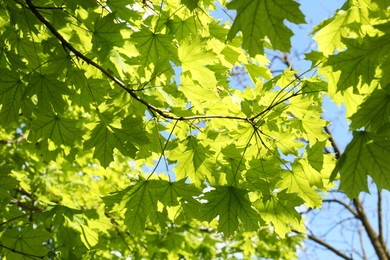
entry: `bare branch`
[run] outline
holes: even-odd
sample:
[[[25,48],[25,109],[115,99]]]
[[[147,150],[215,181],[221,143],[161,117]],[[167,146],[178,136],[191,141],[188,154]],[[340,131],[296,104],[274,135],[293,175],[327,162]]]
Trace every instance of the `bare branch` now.
[[[331,245],[327,243],[323,240],[313,235],[307,234],[308,239],[309,239],[314,242],[326,248],[337,255],[346,260],[353,260],[351,259],[353,258],[349,257],[339,250]],[[299,233],[301,232],[295,231],[292,232]]]
[[[27,214],[23,214],[12,218],[6,221],[0,223],[0,226],[2,226],[15,220],[21,218],[28,216],[30,214],[25,213]]]
[[[378,257],[382,260],[386,260],[390,259],[390,254],[388,250],[385,246],[383,246],[380,240],[379,236],[372,227],[370,222],[368,219],[361,202],[359,199],[354,199],[353,202],[355,206],[357,212],[359,216],[359,220],[361,221],[366,232],[375,250]]]
[[[329,137],[329,141],[330,141],[332,146],[334,150],[336,160],[337,159],[339,159],[341,155],[341,153],[339,147],[337,145],[336,141],[335,141],[331,132],[328,125],[324,127],[324,129],[327,134],[328,132]]]
[[[368,258],[365,251],[364,245],[363,234],[362,229],[360,226],[358,230],[359,238],[360,242],[363,255],[363,259],[366,260],[368,260]]]
[[[340,200],[336,199],[324,199],[323,202],[328,203],[337,203],[341,205],[349,211],[353,216],[357,218],[359,217],[356,211],[350,206],[344,202]]]
[[[386,244],[384,239],[383,224],[382,206],[382,194],[380,189],[378,187],[377,191],[378,189],[377,197],[378,195],[378,203],[377,207],[378,215],[378,224],[379,236],[379,240],[382,245],[383,248],[386,248]],[[390,258],[389,254],[388,257],[389,258]]]
[[[14,253],[22,255],[28,257],[38,259],[43,259],[47,256],[45,255],[41,256],[27,253],[20,251],[17,250],[4,245],[0,243],[0,247],[8,250]]]
[[[225,115],[202,115],[188,116],[186,117],[173,115],[170,110],[165,110],[158,108],[144,100],[136,94],[136,90],[131,89],[127,85],[106,69],[80,52],[71,44],[55,29],[53,25],[42,16],[35,5],[32,4],[31,0],[26,0],[27,5],[31,11],[54,35],[61,43],[64,47],[71,51],[74,55],[100,71],[110,79],[117,85],[130,94],[130,96],[147,107],[150,111],[154,111],[161,116],[167,119],[178,120],[182,121],[186,120],[207,119],[233,119],[237,120],[246,121],[251,124],[253,120],[260,116],[264,114],[276,106],[297,95],[299,93],[294,93],[287,97],[282,99],[277,102],[270,105],[265,110],[250,118],[237,116]],[[286,88],[295,81],[293,81],[284,88]],[[300,75],[300,76],[309,71],[309,70]]]

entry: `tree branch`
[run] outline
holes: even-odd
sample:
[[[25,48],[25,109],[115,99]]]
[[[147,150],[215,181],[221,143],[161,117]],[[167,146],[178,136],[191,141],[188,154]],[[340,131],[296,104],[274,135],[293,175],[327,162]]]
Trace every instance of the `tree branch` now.
[[[386,244],[384,239],[383,228],[383,223],[382,206],[382,194],[379,188],[378,189],[378,203],[377,207],[378,213],[378,225],[379,235],[379,239],[383,247],[386,248]]]
[[[360,226],[358,229],[359,238],[361,246],[363,257],[364,260],[368,260],[367,254],[366,254],[364,246],[363,234],[362,229]]]
[[[337,203],[345,207],[353,216],[357,218],[359,217],[356,211],[350,206],[344,202],[336,199],[324,199],[323,202],[328,203]]]
[[[342,252],[331,245],[327,243],[321,239],[313,235],[307,234],[306,234],[309,239],[318,244],[326,248],[337,255],[346,260],[354,260],[350,257],[349,257]],[[296,231],[292,231],[299,234],[301,233],[297,231]]]
[[[37,9],[37,7],[32,4],[31,0],[26,0],[27,5],[31,11],[54,35],[61,43],[65,47],[75,54],[74,55],[100,71],[110,79],[117,85],[130,94],[133,98],[147,107],[148,109],[153,111],[167,119],[178,120],[184,120],[207,119],[217,118],[224,119],[234,119],[239,120],[248,121],[248,118],[244,117],[223,115],[205,115],[189,116],[187,117],[171,115],[169,111],[163,110],[156,107],[144,100],[136,94],[135,90],[128,88],[128,86],[116,77],[106,69],[80,52],[76,49],[54,28],[52,24],[43,17]]]
[[[23,214],[12,218],[6,221],[0,223],[0,226],[2,226],[17,219],[25,217],[29,215],[30,214],[25,213],[27,214]]]
[[[256,115],[252,117],[245,117],[226,115],[209,115],[181,116],[172,115],[172,112],[168,110],[163,110],[151,104],[144,100],[136,94],[136,90],[131,89],[127,85],[106,69],[80,52],[71,44],[55,29],[51,23],[42,16],[38,10],[37,6],[33,5],[31,0],[26,0],[27,5],[31,11],[54,35],[61,43],[64,47],[68,49],[77,57],[81,59],[90,65],[96,68],[110,79],[117,85],[130,94],[130,96],[147,107],[150,111],[154,111],[161,116],[167,119],[178,120],[183,121],[187,120],[208,119],[233,119],[238,120],[245,121],[253,125],[253,121],[258,117],[269,111],[276,106],[297,95],[299,93],[294,93],[288,96],[269,106],[264,110]],[[295,80],[290,83],[287,87],[295,81]]]
[[[390,259],[390,254],[388,250],[385,246],[383,246],[378,235],[372,227],[369,221],[365,212],[362,204],[359,199],[354,199],[353,202],[355,206],[357,212],[359,216],[359,220],[361,221],[374,248],[378,257],[382,260],[386,260]]]
[[[339,147],[337,145],[336,141],[335,141],[331,132],[328,125],[324,127],[325,132],[329,135],[329,140],[331,143],[332,147],[334,150],[335,158],[338,159],[340,158],[341,154]]]
[[[0,243],[0,247],[4,248],[14,253],[29,257],[34,258],[43,259],[47,256],[45,255],[41,256],[27,253],[20,251],[17,250],[4,245]]]

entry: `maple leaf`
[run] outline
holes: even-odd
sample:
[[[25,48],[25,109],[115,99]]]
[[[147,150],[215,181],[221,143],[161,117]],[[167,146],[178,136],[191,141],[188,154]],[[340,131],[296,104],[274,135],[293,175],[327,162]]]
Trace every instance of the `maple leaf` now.
[[[177,165],[175,168],[175,172],[178,179],[181,179],[187,177],[198,186],[201,185],[204,175],[210,172],[207,165],[206,160],[212,153],[197,140],[194,136],[189,136],[184,143],[184,145],[181,145],[176,149],[170,152],[169,156],[169,160],[177,161]]]
[[[5,254],[7,258],[14,259],[26,259],[16,252],[22,252],[26,254],[38,256],[42,258],[48,254],[49,248],[45,245],[42,244],[42,241],[47,241],[50,237],[50,233],[42,228],[34,228],[30,225],[25,227],[22,229],[17,229],[17,228],[5,230],[2,236],[2,245],[14,249],[14,251],[6,250]]]
[[[376,132],[383,126],[389,122],[390,114],[390,98],[389,85],[386,90],[378,89],[373,92],[360,106],[357,112],[351,116],[351,121],[352,119],[351,128],[356,129],[363,127],[370,132]]]
[[[371,47],[367,42],[362,45],[353,40],[344,40],[348,48],[347,50],[336,55],[331,55],[328,60],[324,65],[328,66],[332,66],[332,71],[341,71],[341,74],[337,84],[337,90],[342,91],[347,89],[353,86],[357,86],[361,80],[366,83],[370,83],[373,78],[374,78],[376,67],[378,64],[377,56],[373,54]],[[383,51],[382,47],[378,47],[375,52],[379,53]],[[387,48],[386,46],[383,47]]]
[[[105,113],[103,114],[99,114],[101,121],[97,123],[90,134],[90,138],[84,143],[84,149],[89,149],[94,148],[94,158],[98,159],[103,167],[107,167],[113,160],[113,151],[116,147],[122,154],[130,156],[134,158],[135,154],[138,149],[136,148],[128,137],[129,133],[124,132],[122,129],[111,125],[110,120],[112,119],[110,114]]]
[[[322,196],[315,191],[312,187],[310,181],[313,184],[318,182],[312,180],[318,180],[318,172],[305,170],[301,164],[295,161],[292,166],[293,170],[292,172],[288,171],[283,172],[281,179],[278,185],[280,189],[287,189],[287,192],[292,193],[296,193],[306,202],[307,206],[315,208],[320,206],[322,203],[322,199],[321,201]]]
[[[256,201],[255,205],[261,216],[267,223],[272,223],[275,229],[275,231],[281,238],[285,238],[286,234],[290,232],[294,229],[295,230],[302,232],[305,230],[302,217],[296,210],[295,207],[302,205],[303,201],[297,194],[292,193],[288,193],[284,190],[275,194],[268,194],[264,196],[261,200]]]
[[[231,28],[228,35],[228,40],[232,40],[238,31],[242,31],[243,35],[243,47],[248,50],[250,55],[255,56],[256,54],[263,53],[263,42],[265,37],[268,37],[274,49],[288,52],[291,47],[290,38],[293,34],[291,30],[286,27],[283,22],[286,19],[294,23],[305,23],[305,17],[299,9],[299,4],[292,0],[277,0],[273,1],[253,0],[234,0],[227,5],[228,9],[237,9],[237,15]]]
[[[164,71],[165,69],[170,67],[169,60],[177,64],[178,64],[178,51],[174,44],[174,39],[172,35],[154,32],[145,26],[142,26],[140,31],[136,32],[131,35],[132,40],[136,43],[136,46],[140,53],[140,64],[142,69],[150,69],[150,66],[154,66],[154,69],[158,72]]]
[[[28,137],[31,142],[36,142],[41,139],[48,138],[52,140],[56,144],[59,146],[62,144],[69,146],[72,146],[76,141],[81,140],[83,133],[81,129],[76,126],[80,123],[77,120],[69,119],[57,114],[51,113],[46,113],[48,114],[41,115],[36,119],[32,123],[32,127]]]
[[[178,56],[182,66],[182,75],[190,74],[193,81],[197,81],[201,87],[208,89],[217,86],[217,81],[214,72],[205,65],[210,65],[215,62],[216,56],[212,51],[206,49],[205,43],[200,41],[201,40],[197,40],[193,42],[185,41],[180,47],[178,51]]]
[[[185,5],[190,11],[192,11],[198,7],[199,1],[200,0],[181,0],[181,3]]]
[[[31,98],[36,95],[38,100],[36,105],[43,111],[51,111],[54,109],[55,112],[62,113],[67,104],[64,99],[63,94],[69,94],[70,92],[65,83],[57,79],[57,75],[52,74],[47,75],[34,72],[29,80],[25,93],[24,93],[26,97]]]
[[[307,158],[310,165],[317,171],[321,171],[322,168],[323,170],[324,156],[324,148],[325,150],[326,141],[318,141],[312,146],[307,149],[307,154],[308,154]]]
[[[219,215],[219,220],[218,231],[229,237],[233,235],[235,231],[238,231],[239,219],[246,230],[256,230],[258,226],[259,218],[258,214],[252,207],[246,190],[241,189],[231,186],[216,186],[212,191],[205,193],[204,199],[208,201],[204,206],[202,210],[202,218],[209,222]]]
[[[2,105],[0,109],[0,122],[3,122],[9,124],[13,122],[17,122],[19,115],[20,109],[22,105],[22,98],[25,88],[25,84],[21,80],[19,75],[7,69],[1,68],[0,71],[0,101]]]
[[[283,169],[280,166],[280,162],[276,160],[268,159],[269,160],[261,159],[257,159],[250,162],[250,167],[246,174],[246,178],[248,181],[248,185],[249,187],[253,186],[252,190],[260,192],[263,194],[270,194],[274,191],[276,183],[281,179]]]
[[[121,34],[121,30],[125,29],[126,27],[124,23],[114,23],[115,18],[115,14],[111,13],[103,17],[98,16],[94,23],[94,27],[92,40],[93,46],[97,48],[101,47],[104,49],[108,49],[114,46],[121,46],[123,43],[123,38]]]
[[[335,177],[338,171],[340,171],[340,189],[345,191],[350,198],[357,198],[361,191],[369,192],[367,182],[368,174],[372,177],[379,189],[390,189],[390,183],[388,175],[390,171],[390,166],[388,162],[388,159],[390,155],[390,141],[388,137],[390,131],[389,124],[388,126],[383,127],[379,133],[372,133],[365,131],[357,131],[353,132],[353,138],[338,162],[336,167],[332,174],[331,179]]]
[[[194,196],[198,196],[200,194],[200,190],[192,184],[186,183],[186,178],[173,182],[170,182],[161,180],[153,183],[151,188],[153,189],[154,196],[166,206],[176,206],[180,204],[181,200],[183,200],[187,202],[191,202],[195,204],[199,203],[194,198]]]

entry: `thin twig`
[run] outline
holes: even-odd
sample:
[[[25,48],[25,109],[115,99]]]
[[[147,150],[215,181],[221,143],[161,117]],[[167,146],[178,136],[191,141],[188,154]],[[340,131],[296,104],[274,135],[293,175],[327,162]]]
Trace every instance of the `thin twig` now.
[[[368,259],[364,246],[363,234],[362,227],[359,227],[358,230],[359,238],[361,246],[363,257],[364,260],[368,260]]]
[[[337,203],[341,205],[347,209],[353,216],[357,218],[359,217],[356,211],[350,206],[344,202],[340,200],[334,199],[324,199],[323,202],[326,203]]]
[[[19,216],[14,217],[6,221],[0,223],[0,226],[2,226],[17,219],[28,216],[29,214],[27,213],[25,214],[23,214]]]
[[[341,154],[341,152],[335,140],[334,139],[332,134],[329,128],[329,125],[328,125],[324,127],[325,132],[329,135],[329,140],[331,143],[332,147],[334,150],[335,158],[338,159],[340,158]]]
[[[313,235],[307,234],[306,234],[309,239],[318,244],[326,248],[337,255],[346,260],[354,260],[350,257],[349,257],[342,252],[331,245],[327,243],[323,240]],[[292,231],[299,234],[301,234],[301,233],[297,231]]]
[[[379,235],[379,239],[383,247],[386,247],[386,244],[384,239],[383,228],[383,223],[382,206],[382,194],[380,189],[378,188],[377,187],[378,193],[378,204],[377,208],[378,212],[378,225]]]
[[[34,258],[43,259],[47,256],[45,255],[41,256],[28,253],[27,253],[20,251],[17,250],[4,245],[0,243],[0,247],[1,247],[10,251],[14,253],[19,254],[24,256]]]
[[[154,111],[161,116],[167,119],[178,120],[183,121],[187,120],[206,119],[232,119],[246,121],[248,122],[248,118],[251,121],[264,114],[276,106],[293,97],[299,94],[298,93],[294,93],[286,98],[283,99],[273,104],[270,104],[265,110],[250,118],[237,116],[225,115],[209,115],[181,116],[172,115],[171,111],[158,108],[144,100],[136,94],[136,90],[130,89],[127,85],[106,69],[80,52],[71,44],[56,30],[52,24],[43,17],[37,9],[35,5],[32,4],[31,0],[26,0],[26,2],[31,11],[54,35],[61,43],[64,47],[71,51],[74,55],[100,71],[110,79],[116,84],[128,93],[136,100],[144,105],[150,110]],[[284,89],[293,83],[295,80],[283,88]],[[302,75],[308,71],[301,74]]]

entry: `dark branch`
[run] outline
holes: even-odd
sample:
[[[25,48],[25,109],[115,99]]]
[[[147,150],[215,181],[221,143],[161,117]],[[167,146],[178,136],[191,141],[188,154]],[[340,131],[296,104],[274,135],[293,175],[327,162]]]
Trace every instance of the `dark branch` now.
[[[326,248],[337,255],[344,259],[349,260],[353,260],[351,259],[353,258],[349,257],[339,250],[331,245],[327,243],[323,240],[313,235],[307,234],[308,239],[309,239],[318,244]],[[299,233],[301,232],[295,231],[292,232]]]
[[[136,94],[136,90],[130,89],[127,85],[106,69],[80,52],[61,35],[53,26],[53,25],[42,16],[35,5],[32,4],[31,0],[26,0],[27,5],[31,11],[54,35],[61,43],[64,47],[71,51],[74,55],[100,71],[110,79],[116,84],[128,93],[136,100],[146,106],[150,111],[154,111],[161,116],[167,119],[178,120],[184,121],[185,120],[208,119],[232,119],[246,121],[252,124],[253,120],[269,111],[276,106],[297,95],[299,93],[294,93],[287,97],[273,104],[272,104],[263,111],[256,115],[250,118],[237,116],[223,115],[203,115],[187,116],[187,117],[172,115],[170,111],[158,108],[144,100]],[[287,87],[295,81],[292,81]]]
[[[369,220],[368,219],[361,202],[359,199],[354,199],[353,202],[355,206],[357,212],[359,216],[359,220],[361,221],[366,232],[375,250],[378,257],[382,260],[386,260],[390,259],[390,253],[389,253],[387,248],[383,246],[380,240],[379,236],[372,227]]]
[[[353,216],[357,218],[359,217],[356,211],[350,206],[344,202],[336,199],[324,199],[323,202],[328,203],[337,203],[341,205],[349,211]]]
[[[0,223],[0,226],[2,226],[15,220],[21,218],[28,216],[30,214],[22,214],[24,215],[17,216],[6,221]]]
[[[27,253],[20,251],[17,250],[4,245],[0,243],[0,247],[1,247],[10,251],[14,253],[29,257],[34,258],[41,259],[43,259],[47,256],[45,255],[41,256]]]
[[[156,107],[144,100],[136,94],[135,90],[128,88],[126,84],[121,81],[106,69],[94,61],[87,57],[76,49],[54,28],[52,24],[43,17],[37,9],[37,7],[32,4],[31,0],[26,0],[27,5],[33,13],[54,35],[61,43],[62,45],[88,64],[94,67],[100,71],[105,75],[128,93],[136,100],[146,106],[148,109],[153,111],[167,119],[178,120],[184,120],[207,119],[215,118],[226,119],[234,119],[239,120],[248,121],[248,118],[236,116],[216,115],[203,115],[183,117],[181,116],[175,116],[170,114],[170,111],[162,110]]]
[[[378,187],[378,203],[377,207],[378,213],[378,225],[379,235],[379,239],[381,243],[384,248],[386,247],[386,244],[384,239],[383,228],[383,224],[382,207],[382,194],[380,189]]]
[[[341,154],[339,147],[338,147],[336,142],[333,137],[333,135],[332,135],[328,125],[324,127],[324,129],[327,134],[328,132],[329,137],[329,141],[331,142],[332,147],[334,150],[335,158],[338,159],[340,158]]]
[[[367,254],[366,254],[364,245],[363,234],[362,229],[360,226],[358,230],[359,238],[360,242],[362,251],[363,257],[364,260],[368,260]]]

